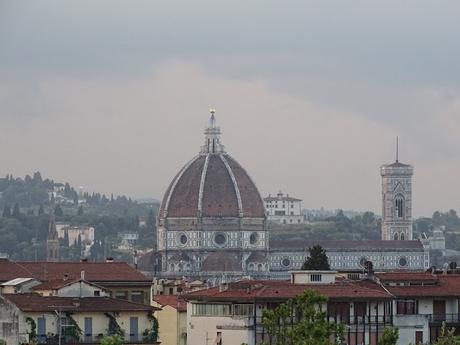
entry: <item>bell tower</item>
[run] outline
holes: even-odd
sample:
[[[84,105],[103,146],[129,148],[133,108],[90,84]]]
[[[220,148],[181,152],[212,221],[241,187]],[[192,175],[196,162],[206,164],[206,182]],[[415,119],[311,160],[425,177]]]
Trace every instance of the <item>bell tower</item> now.
[[[397,137],[396,150],[396,159],[394,163],[382,165],[380,171],[382,179],[382,240],[413,240],[412,227],[412,186],[413,166],[399,162],[399,154],[398,139]]]
[[[60,257],[59,252],[59,242],[58,235],[56,227],[55,217],[53,211],[51,211],[47,238],[46,245],[46,261],[53,262],[58,262]]]

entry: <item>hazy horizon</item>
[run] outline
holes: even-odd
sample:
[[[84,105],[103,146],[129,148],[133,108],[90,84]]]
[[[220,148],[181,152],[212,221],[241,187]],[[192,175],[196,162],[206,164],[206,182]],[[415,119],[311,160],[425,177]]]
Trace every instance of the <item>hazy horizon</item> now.
[[[37,2],[0,0],[0,152],[2,159],[0,176],[10,173],[20,177],[38,170],[44,176],[103,193],[125,194],[134,198],[150,197],[161,200],[164,192],[178,170],[199,151],[211,105],[217,109],[216,117],[226,149],[250,174],[263,196],[281,191],[303,199],[303,207],[381,212],[381,194],[380,165],[395,161],[395,136],[400,138],[400,161],[414,165],[413,210],[414,216],[431,215],[435,210],[460,209],[458,174],[460,170],[460,55],[458,15],[460,2],[388,1],[379,3],[360,1],[278,1],[229,2],[133,1],[46,0]]]

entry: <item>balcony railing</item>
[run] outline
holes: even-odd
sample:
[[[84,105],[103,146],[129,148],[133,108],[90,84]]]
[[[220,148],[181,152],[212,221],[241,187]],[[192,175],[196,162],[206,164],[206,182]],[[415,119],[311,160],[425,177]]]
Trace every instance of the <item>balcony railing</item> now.
[[[106,335],[83,335],[79,338],[81,339],[76,339],[72,337],[68,337],[64,336],[61,337],[61,342],[59,342],[59,335],[37,335],[37,343],[39,344],[56,345],[60,344],[64,345],[89,344],[100,344],[102,340]],[[123,337],[123,344],[129,344],[133,345],[138,344],[143,344],[147,345],[152,344],[157,344],[159,343],[149,340],[145,339],[143,334],[136,334],[134,335],[128,334]]]
[[[444,322],[449,323],[460,323],[460,313],[447,313],[443,314],[431,314],[429,318],[431,324],[432,323],[440,323]]]

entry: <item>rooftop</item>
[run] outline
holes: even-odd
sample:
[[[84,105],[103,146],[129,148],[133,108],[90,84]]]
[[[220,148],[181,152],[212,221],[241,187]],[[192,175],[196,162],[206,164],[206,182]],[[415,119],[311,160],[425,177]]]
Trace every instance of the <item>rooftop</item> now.
[[[0,282],[8,281],[20,277],[25,277],[34,278],[41,281],[60,280],[64,279],[75,280],[80,279],[82,271],[85,271],[85,279],[94,282],[150,282],[150,279],[126,263],[122,262],[26,262],[16,262],[3,259],[0,262]]]
[[[242,281],[227,284],[224,289],[221,286],[189,293],[183,297],[187,300],[224,300],[245,301],[257,299],[278,299],[280,300],[292,298],[302,293],[308,289],[314,290],[324,295],[329,298],[338,300],[361,299],[392,299],[392,295],[376,283],[368,281],[355,281],[341,280],[337,281],[333,284],[293,284],[288,281],[270,281],[242,280]]]
[[[73,311],[77,310],[81,312],[89,311],[94,312],[112,312],[135,311],[145,311],[145,312],[157,310],[157,308],[124,300],[105,297],[97,297],[77,298],[69,297],[47,296],[42,296],[38,294],[30,293],[24,294],[16,294],[4,295],[3,297],[13,303],[21,310],[27,312],[53,312],[58,305],[62,311]]]
[[[154,300],[162,306],[170,306],[179,311],[186,311],[187,309],[186,301],[182,298],[180,296],[174,295],[156,295],[155,297],[154,295]]]

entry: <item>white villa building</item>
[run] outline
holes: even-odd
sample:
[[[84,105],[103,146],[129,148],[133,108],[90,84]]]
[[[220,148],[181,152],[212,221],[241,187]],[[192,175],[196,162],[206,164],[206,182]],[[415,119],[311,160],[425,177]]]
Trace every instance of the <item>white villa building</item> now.
[[[273,222],[279,224],[299,224],[304,223],[305,219],[301,212],[302,209],[301,204],[301,199],[294,198],[289,196],[289,194],[284,195],[280,190],[276,196],[267,195],[269,196],[264,199],[264,203],[266,211],[268,221]]]

